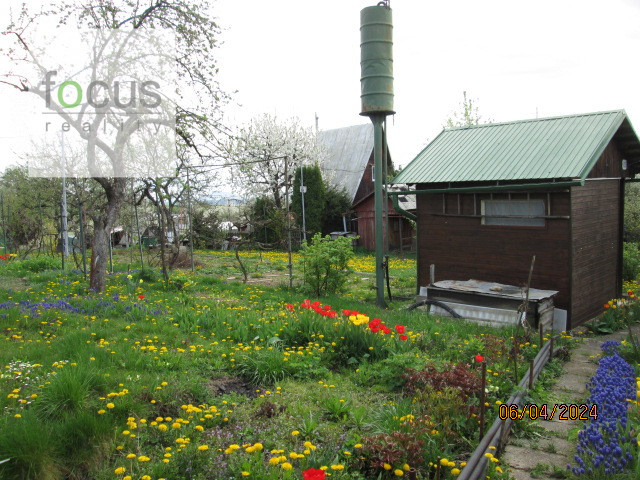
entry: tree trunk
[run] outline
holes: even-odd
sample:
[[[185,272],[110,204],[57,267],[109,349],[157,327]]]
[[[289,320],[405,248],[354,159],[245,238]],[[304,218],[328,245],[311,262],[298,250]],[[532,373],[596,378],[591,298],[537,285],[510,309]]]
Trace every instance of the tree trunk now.
[[[125,195],[126,178],[117,178],[111,179],[97,178],[96,180],[104,187],[107,198],[107,202],[102,213],[93,216],[94,232],[92,243],[92,251],[89,288],[96,292],[104,292],[106,289],[106,276],[107,262],[109,255],[109,236],[116,220]]]
[[[104,219],[105,215],[101,215],[97,218],[94,218],[94,233],[92,241],[92,251],[90,275],[90,289],[97,292],[104,292],[106,288],[106,272],[108,253],[108,239],[111,226],[106,230]]]
[[[171,208],[162,204],[162,210],[164,217],[165,223],[165,227],[166,231],[172,233],[172,246],[170,250],[169,266],[172,270],[174,266],[179,257],[180,249],[180,240],[176,223],[173,217]]]

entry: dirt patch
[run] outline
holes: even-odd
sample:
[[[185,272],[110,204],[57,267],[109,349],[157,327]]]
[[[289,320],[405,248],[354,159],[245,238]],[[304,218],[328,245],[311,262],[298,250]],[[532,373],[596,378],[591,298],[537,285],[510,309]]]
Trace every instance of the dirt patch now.
[[[29,282],[26,278],[6,277],[0,277],[0,289],[4,289],[12,291],[18,291],[25,290],[29,286]]]
[[[207,387],[214,396],[218,396],[232,394],[238,394],[250,397],[255,397],[259,394],[256,392],[257,388],[237,377],[223,376],[224,377],[213,378],[209,380]]]

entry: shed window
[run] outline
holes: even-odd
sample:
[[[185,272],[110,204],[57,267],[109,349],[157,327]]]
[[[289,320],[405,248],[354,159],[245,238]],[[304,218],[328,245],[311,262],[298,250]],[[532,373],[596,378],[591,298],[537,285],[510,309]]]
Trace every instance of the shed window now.
[[[545,210],[544,201],[540,199],[538,200],[482,200],[482,224],[487,225],[531,226],[544,226],[545,222]]]

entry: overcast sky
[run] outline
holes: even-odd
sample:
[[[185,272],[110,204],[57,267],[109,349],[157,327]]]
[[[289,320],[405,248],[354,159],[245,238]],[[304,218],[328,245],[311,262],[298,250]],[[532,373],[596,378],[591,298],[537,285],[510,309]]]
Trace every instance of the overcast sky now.
[[[640,0],[539,0],[535,2],[496,0],[464,0],[444,2],[412,0],[392,0],[394,35],[395,117],[389,117],[389,145],[396,165],[406,165],[441,129],[451,112],[459,108],[464,90],[476,100],[482,117],[503,121],[625,108],[638,132],[640,119]],[[216,60],[224,88],[236,92],[226,118],[230,126],[267,112],[283,119],[296,115],[304,125],[313,126],[316,112],[321,130],[369,122],[360,113],[359,10],[377,2],[360,0],[326,0],[315,2],[300,0],[216,0],[211,7],[223,31]],[[2,164],[10,163],[17,143],[24,143],[25,128],[16,126],[17,93],[0,84],[4,107],[0,115]],[[5,25],[9,5],[19,5],[23,0],[3,0],[0,10]]]
[[[624,108],[640,129],[640,0],[541,0],[534,2],[506,0],[470,0],[450,1],[392,0],[394,33],[395,118],[389,118],[389,145],[396,165],[406,165],[432,139],[439,133],[450,114],[461,102],[464,89],[476,100],[482,117],[502,121],[589,112]],[[290,0],[256,1],[218,0],[215,10],[225,31],[219,57],[222,79],[228,87],[238,89],[236,99],[243,106],[234,112],[234,119],[240,120],[264,112],[286,116],[298,116],[305,124],[312,125],[317,111],[321,130],[367,122],[366,117],[360,117],[359,10],[377,2],[358,0],[327,0],[316,2]]]

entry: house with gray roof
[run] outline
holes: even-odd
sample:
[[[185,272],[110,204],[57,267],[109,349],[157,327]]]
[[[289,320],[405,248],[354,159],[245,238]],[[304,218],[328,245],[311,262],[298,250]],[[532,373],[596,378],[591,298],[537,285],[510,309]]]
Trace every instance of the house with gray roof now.
[[[323,146],[324,156],[320,164],[324,179],[340,189],[344,189],[351,201],[354,214],[350,221],[351,229],[359,235],[359,244],[370,250],[375,250],[375,237],[373,199],[374,187],[373,175],[374,161],[373,153],[374,143],[374,135],[372,123],[357,125],[318,132],[318,141]],[[389,199],[385,227],[390,234],[385,236],[389,243],[388,248],[392,250],[405,247],[410,248],[413,232],[411,223],[396,213]],[[386,150],[387,170],[392,171],[393,165],[387,146]]]

